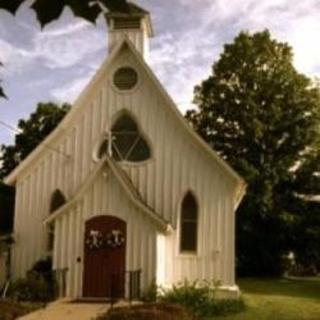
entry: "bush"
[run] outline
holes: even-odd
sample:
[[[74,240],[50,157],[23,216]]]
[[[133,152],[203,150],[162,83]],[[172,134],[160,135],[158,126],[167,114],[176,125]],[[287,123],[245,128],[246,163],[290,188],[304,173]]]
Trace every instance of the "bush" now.
[[[8,296],[13,299],[19,301],[42,302],[48,302],[54,299],[56,290],[56,285],[51,267],[51,259],[46,259],[44,260],[40,260],[34,264],[32,268],[27,274],[26,278],[15,280],[10,286],[8,292]]]
[[[153,303],[155,304],[138,305],[130,307],[126,307],[110,309],[107,314],[103,315],[95,320],[177,320],[175,319],[184,320],[195,320],[196,318],[185,310],[183,307],[177,305],[161,303]]]
[[[220,315],[225,315],[240,312],[245,309],[245,305],[242,299],[235,300],[221,299],[216,298],[217,289],[220,283],[215,282],[191,282],[186,281],[168,290],[164,290],[160,299],[164,302],[178,304],[184,307],[195,315],[201,317],[210,317]]]
[[[141,301],[149,303],[154,302],[155,302],[158,300],[159,296],[159,289],[156,283],[154,281],[149,288],[143,293]]]
[[[288,272],[288,275],[292,276],[301,277],[308,277],[317,276],[319,273],[315,265],[304,266],[300,264],[296,264],[291,267]]]
[[[52,289],[48,283],[47,283],[43,277],[38,278],[30,273],[26,278],[17,280],[12,283],[9,289],[8,296],[13,299],[18,301],[43,302],[47,302],[53,299],[54,295]]]

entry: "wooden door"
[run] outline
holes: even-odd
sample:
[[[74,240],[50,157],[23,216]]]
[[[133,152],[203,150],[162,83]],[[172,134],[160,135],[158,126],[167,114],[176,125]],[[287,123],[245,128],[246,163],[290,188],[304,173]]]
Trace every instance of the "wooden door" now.
[[[126,223],[121,219],[111,216],[97,216],[87,221],[85,227],[84,260],[83,293],[83,297],[110,298],[124,298],[125,274],[126,231]]]

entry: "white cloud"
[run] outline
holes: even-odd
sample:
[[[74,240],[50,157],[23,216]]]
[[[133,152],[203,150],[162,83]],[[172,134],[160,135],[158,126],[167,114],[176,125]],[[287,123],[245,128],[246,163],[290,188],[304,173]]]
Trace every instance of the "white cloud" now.
[[[51,69],[71,67],[79,63],[93,53],[98,51],[107,45],[105,36],[97,31],[95,27],[86,22],[80,21],[81,22],[74,23],[47,31],[37,33],[33,42],[34,45],[32,50],[29,55],[34,58],[41,59],[45,65]]]
[[[2,71],[6,78],[8,76],[20,75],[24,73],[28,67],[31,67],[34,61],[32,57],[30,57],[29,52],[22,48],[11,44],[4,40],[0,39],[0,61],[4,64],[3,68],[1,68],[1,73]]]
[[[287,41],[293,48],[295,55],[294,62],[299,71],[313,75],[320,71],[320,44],[318,40],[320,29],[320,8],[318,0],[308,0],[294,4],[289,0],[227,0],[202,0],[198,2],[191,0],[179,0],[179,3],[193,11],[195,17],[201,17],[196,24],[188,25],[178,31],[174,29],[167,28],[165,33],[155,38],[155,47],[151,53],[153,67],[177,102],[182,104],[180,109],[184,110],[193,96],[193,87],[207,77],[211,70],[211,66],[214,60],[218,59],[218,54],[223,48],[223,43],[231,41],[241,30],[258,31],[269,28],[273,37],[281,41]]]
[[[304,72],[309,74],[313,74],[316,69],[320,73],[320,42],[318,41],[320,30],[320,14],[319,17],[305,17],[299,20],[297,24],[293,29],[289,40],[295,49],[295,64],[298,69]]]
[[[206,34],[204,27],[194,28],[190,25],[187,30],[183,30],[178,32],[172,31],[168,31],[155,38],[151,52],[151,65],[155,72],[164,84],[166,88],[177,104],[182,112],[184,112],[192,107],[194,86],[209,75],[213,60],[217,55],[220,50],[218,41],[214,32]],[[208,24],[204,20],[203,24]]]
[[[107,46],[107,42],[105,33],[97,32],[97,28],[87,22],[80,21],[42,31],[34,29],[34,35],[32,40],[30,49],[26,49],[12,44],[0,38],[0,60],[5,64],[7,72],[11,74],[23,72],[23,68],[35,64],[45,66],[51,69],[61,69],[71,67],[80,63],[86,58],[90,60],[90,56]]]
[[[80,93],[85,87],[88,83],[93,74],[91,73],[81,78],[76,79],[69,83],[66,83],[61,87],[51,90],[51,95],[60,102],[66,102],[73,103]]]
[[[242,30],[256,31],[269,28],[273,37],[281,41],[287,41],[293,48],[295,55],[294,62],[299,71],[313,75],[320,74],[320,44],[318,40],[320,31],[320,11],[319,0],[307,0],[296,2],[289,0],[185,0],[172,1],[153,0],[136,0],[149,9],[154,19],[156,34],[151,47],[151,65],[182,111],[188,108],[193,96],[193,87],[207,77],[211,70],[211,65],[223,48],[223,43],[230,42]],[[63,17],[40,31],[35,20],[29,16],[22,20],[23,10],[20,10],[19,23],[20,29],[12,25],[17,22],[12,18],[11,34],[8,29],[9,21],[0,19],[0,26],[4,28],[0,34],[0,61],[6,62],[4,71],[11,76],[4,79],[8,88],[33,102],[53,97],[61,101],[73,101],[87,82],[100,59],[107,45],[107,36],[103,19],[99,20],[97,27],[73,17],[70,12],[64,13]],[[22,104],[17,94],[6,102],[8,113],[12,112],[9,106]],[[15,37],[17,30],[21,30],[19,37]],[[45,68],[50,68],[52,72],[48,73]],[[67,73],[69,81],[64,78]],[[27,84],[21,88],[21,83]],[[23,100],[24,105],[29,102]]]
[[[53,37],[59,37],[63,36],[64,37],[76,33],[92,26],[90,23],[83,20],[81,20],[74,23],[70,23],[66,25],[60,25],[62,26],[48,28],[42,31],[39,35],[44,38]]]

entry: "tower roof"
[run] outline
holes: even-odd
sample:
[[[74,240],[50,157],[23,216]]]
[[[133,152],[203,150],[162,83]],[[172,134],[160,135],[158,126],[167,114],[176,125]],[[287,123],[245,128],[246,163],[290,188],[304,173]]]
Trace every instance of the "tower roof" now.
[[[109,12],[105,15],[108,17],[119,16],[129,16],[127,15],[134,16],[141,16],[150,15],[150,12],[135,4],[133,2],[127,1],[126,5],[120,6],[114,7],[116,8],[111,8]]]
[[[147,28],[149,36],[151,37],[154,35],[150,14],[150,12],[146,10],[134,3],[130,1],[127,1],[125,6],[118,6],[115,8],[110,9],[110,11],[105,14],[105,17],[109,26],[110,26],[110,21],[113,19],[123,19],[138,18],[142,19],[146,21]]]

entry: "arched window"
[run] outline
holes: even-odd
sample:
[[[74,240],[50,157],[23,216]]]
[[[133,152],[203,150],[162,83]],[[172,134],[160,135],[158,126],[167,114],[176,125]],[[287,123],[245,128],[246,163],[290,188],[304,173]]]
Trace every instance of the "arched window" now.
[[[52,213],[62,206],[66,203],[66,199],[63,193],[58,189],[54,191],[51,197],[50,204],[50,213]],[[50,253],[52,253],[54,246],[54,237],[55,239],[54,232],[54,225],[52,224],[51,223],[48,227],[47,247],[47,251]]]
[[[144,161],[150,158],[151,154],[150,149],[147,142],[143,136],[138,127],[136,123],[129,114],[125,113],[116,121],[111,130],[112,134],[113,144],[112,142],[113,156],[117,161],[124,161],[137,162]]]
[[[185,196],[182,202],[181,210],[180,233],[180,252],[190,252],[194,253],[197,252],[198,225],[198,205],[196,200],[192,193],[188,192]]]
[[[63,193],[58,189],[54,191],[51,197],[50,206],[50,213],[54,212],[55,211],[60,207],[66,203],[66,199]]]

